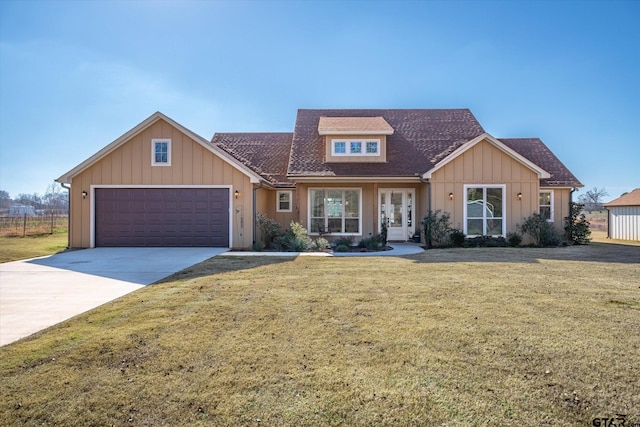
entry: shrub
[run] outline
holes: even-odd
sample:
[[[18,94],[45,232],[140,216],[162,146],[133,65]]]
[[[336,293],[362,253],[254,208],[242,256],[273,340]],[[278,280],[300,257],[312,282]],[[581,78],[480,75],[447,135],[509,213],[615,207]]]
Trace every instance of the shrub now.
[[[257,213],[257,226],[259,230],[261,235],[262,241],[266,247],[272,247],[277,237],[282,236],[282,231],[280,225],[274,220],[269,218],[265,215],[261,213]]]
[[[451,229],[450,222],[450,215],[447,211],[441,214],[439,210],[435,211],[430,211],[422,220],[427,248],[438,247],[445,247],[450,246],[450,233]]]
[[[550,246],[558,246],[564,242],[560,235],[546,219],[537,213],[533,213],[532,215],[525,219],[522,225],[518,225],[518,229],[524,234],[527,234],[531,236],[539,247]]]
[[[378,234],[377,236],[373,236],[368,238],[363,239],[358,243],[358,247],[372,251],[376,251],[380,250],[382,246],[381,239]]]
[[[565,224],[564,229],[566,233],[566,237],[569,242],[576,245],[588,244],[591,239],[590,236],[591,233],[589,220],[588,222],[585,215],[582,211],[584,206],[585,205],[573,202],[570,205],[570,215],[564,218]]]
[[[496,237],[490,236],[477,236],[475,237],[466,239],[464,246],[467,247],[506,247],[508,246],[507,242],[504,237],[500,236]]]
[[[314,251],[322,251],[330,247],[330,245],[327,239],[320,237],[313,241],[311,249]]]
[[[508,232],[506,236],[507,243],[512,247],[518,247],[522,242],[522,237],[523,236],[518,233],[514,232]]]
[[[252,250],[258,252],[262,252],[265,248],[265,247],[264,243],[260,241],[255,241],[252,246]]]
[[[461,230],[457,229],[452,229],[450,233],[449,234],[450,241],[453,247],[463,247],[465,240],[466,236]]]
[[[337,246],[341,246],[343,245],[349,247],[353,246],[354,240],[355,239],[351,236],[342,236],[334,240],[333,244],[337,247]]]
[[[350,249],[350,247],[346,245],[342,244],[338,245],[337,244],[335,251],[338,252],[348,252]]]
[[[312,247],[313,241],[307,234],[307,230],[299,223],[292,221],[290,224],[290,229],[285,233],[275,239],[275,243],[280,250],[296,252],[303,252],[308,250]]]

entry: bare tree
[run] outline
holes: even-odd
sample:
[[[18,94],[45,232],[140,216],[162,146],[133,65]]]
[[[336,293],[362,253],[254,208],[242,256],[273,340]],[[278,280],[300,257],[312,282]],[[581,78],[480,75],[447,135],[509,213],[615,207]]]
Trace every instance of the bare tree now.
[[[603,186],[603,188],[594,187],[593,189],[589,190],[584,194],[580,195],[578,199],[580,203],[584,204],[586,211],[602,210],[603,201],[604,197],[609,195]]]
[[[48,186],[46,193],[42,199],[43,204],[47,210],[51,213],[55,212],[59,213],[62,211],[66,212],[68,205],[68,194],[66,191],[62,191],[60,186],[53,183]]]
[[[0,190],[0,209],[8,209],[11,203],[11,199],[8,192],[3,190]]]

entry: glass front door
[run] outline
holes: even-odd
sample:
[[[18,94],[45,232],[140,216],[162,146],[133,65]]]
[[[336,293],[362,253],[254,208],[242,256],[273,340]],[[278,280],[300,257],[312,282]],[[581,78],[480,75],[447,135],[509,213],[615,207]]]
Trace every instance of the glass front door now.
[[[387,239],[391,241],[404,241],[409,240],[412,236],[414,231],[413,218],[413,209],[414,191],[405,189],[383,189],[379,191],[379,224],[387,224]]]

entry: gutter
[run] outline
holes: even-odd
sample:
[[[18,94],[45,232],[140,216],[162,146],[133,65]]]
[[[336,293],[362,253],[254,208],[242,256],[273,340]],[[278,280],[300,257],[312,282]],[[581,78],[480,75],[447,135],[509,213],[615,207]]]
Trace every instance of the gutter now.
[[[259,185],[253,188],[253,201],[252,205],[253,221],[253,236],[252,240],[254,245],[256,243],[257,223],[257,210],[256,206],[257,194],[257,190],[258,190],[264,187],[265,180],[260,180]]]
[[[71,205],[71,198],[70,191],[71,187],[69,186],[65,186],[65,183],[60,183],[61,186],[68,191],[68,233],[67,231],[68,236],[67,249],[70,249],[70,225]]]

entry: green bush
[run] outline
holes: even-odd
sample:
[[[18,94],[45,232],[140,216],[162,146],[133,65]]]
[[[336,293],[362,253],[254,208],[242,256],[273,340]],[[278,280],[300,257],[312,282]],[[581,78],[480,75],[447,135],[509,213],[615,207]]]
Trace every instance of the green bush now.
[[[452,229],[450,233],[449,234],[450,241],[453,247],[463,247],[464,245],[466,236],[461,230],[457,229]]]
[[[579,245],[588,244],[591,239],[590,223],[587,220],[585,214],[582,212],[584,205],[578,203],[572,202],[570,206],[570,215],[564,218],[565,224],[564,229],[566,233],[566,237],[569,242],[575,245]]]
[[[475,237],[466,239],[464,245],[466,247],[506,247],[508,246],[507,242],[504,237],[500,236],[495,237],[493,236],[477,236]]]
[[[252,250],[258,252],[262,252],[265,248],[265,247],[264,243],[260,241],[255,241],[252,246]]]
[[[280,226],[275,220],[269,218],[265,215],[261,213],[257,213],[257,226],[260,232],[262,241],[266,247],[273,247],[276,239],[283,234]]]
[[[358,243],[358,247],[372,251],[376,251],[380,250],[383,246],[381,242],[382,239],[378,235],[363,239]]]
[[[563,242],[562,237],[546,219],[537,213],[533,213],[532,215],[525,219],[521,225],[518,225],[518,229],[524,234],[530,235],[533,239],[537,246],[541,247],[550,246],[560,246]]]
[[[422,223],[424,231],[427,248],[438,247],[447,247],[451,245],[450,232],[451,232],[450,215],[448,212],[441,213],[438,209],[437,211],[431,211],[423,218]]]
[[[351,236],[341,236],[333,241],[333,243],[337,248],[337,246],[341,246],[343,245],[349,247],[353,246],[354,242],[354,238]]]
[[[351,249],[350,248],[349,246],[344,244],[339,244],[341,245],[337,245],[335,249],[336,252],[347,252]]]
[[[318,238],[313,241],[311,249],[314,251],[322,251],[329,248],[330,244],[327,239],[321,237],[319,238]]]
[[[506,236],[507,243],[512,247],[518,247],[522,242],[522,237],[523,236],[518,233],[514,232],[508,232]]]
[[[308,250],[312,247],[313,243],[312,239],[307,234],[307,230],[299,223],[292,221],[290,224],[290,229],[288,230],[282,235],[275,238],[275,243],[278,249],[290,252],[303,252]]]

